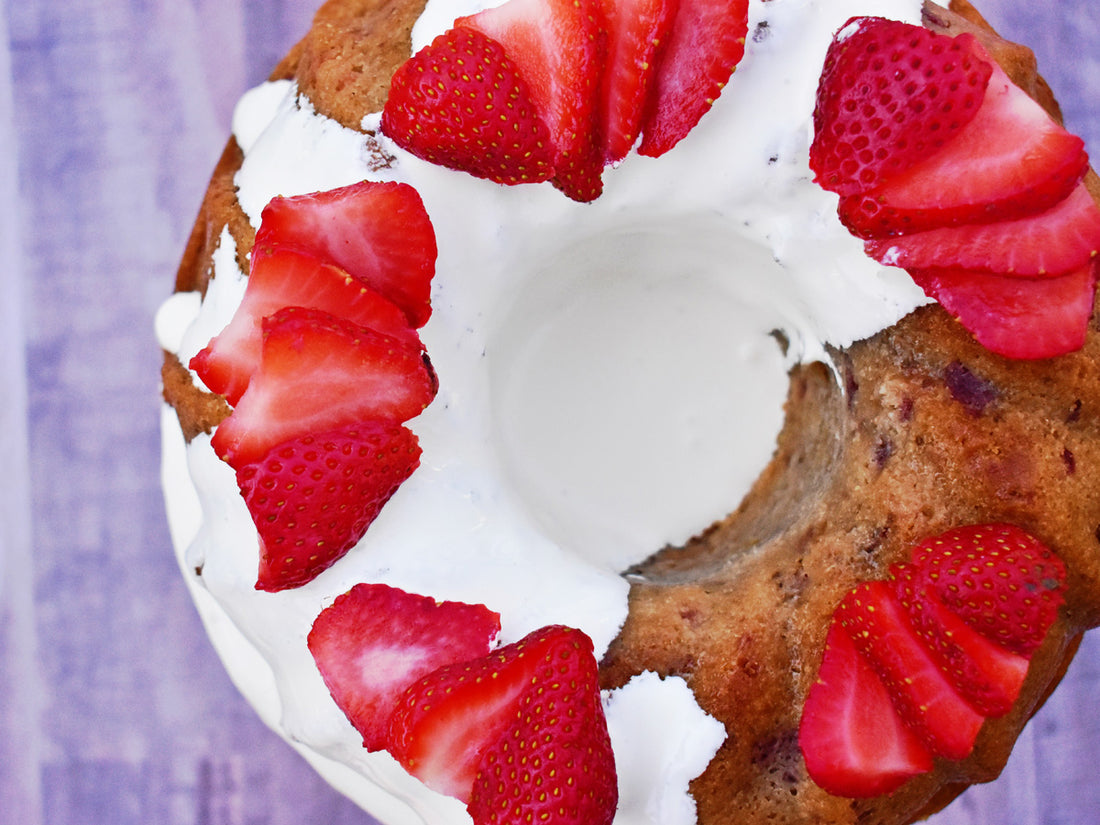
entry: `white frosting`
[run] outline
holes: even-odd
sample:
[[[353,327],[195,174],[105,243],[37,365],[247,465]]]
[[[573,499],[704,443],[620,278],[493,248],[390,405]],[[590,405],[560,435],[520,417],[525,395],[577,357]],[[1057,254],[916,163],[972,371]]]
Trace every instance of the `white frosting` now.
[[[370,754],[328,695],[303,640],[319,610],[359,581],[385,582],[408,591],[487,605],[502,614],[502,644],[553,622],[582,628],[602,655],[624,620],[628,587],[618,572],[668,543],[677,543],[733,509],[770,456],[781,421],[787,368],[796,361],[827,360],[826,345],[845,346],[894,323],[925,299],[903,272],[875,265],[836,220],[836,199],[813,184],[807,162],[818,74],[830,37],[852,15],[873,13],[918,22],[920,0],[752,0],[746,57],[715,106],[681,144],[659,160],[632,156],[605,174],[605,194],[592,205],[574,204],[548,185],[503,187],[421,162],[382,139],[393,166],[373,172],[366,138],[319,116],[288,82],[266,84],[243,97],[233,127],[246,157],[237,179],[240,202],[254,225],[269,198],[331,188],[364,179],[407,181],[421,192],[440,245],[431,319],[422,334],[440,379],[439,397],[412,425],[424,450],[421,468],[399,490],[359,544],[338,564],[304,587],[275,594],[256,592],[257,538],[229,467],[215,457],[205,436],[185,446],[171,413],[166,411],[164,483],[174,540],[197,604],[231,675],[268,724],[288,738],[334,785],[390,825],[469,822],[461,804],[426,790],[384,754]],[[606,703],[622,794],[617,825],[692,823],[694,816],[686,783],[703,769],[722,740],[720,726],[700,711],[683,681],[639,677]],[[187,361],[227,323],[244,290],[232,241],[226,232],[215,256],[215,274],[204,300],[179,294],[165,304],[156,321],[161,344]],[[413,35],[418,48],[477,3],[433,0]],[[790,346],[782,353],[772,331],[781,329]]]
[[[663,825],[692,825],[695,821],[695,803],[683,790],[691,780],[702,772],[727,735],[724,726],[699,710],[686,683],[679,676],[661,680],[655,673],[647,672],[636,677],[621,689],[614,692],[607,704],[608,727],[614,746],[616,765],[619,772],[621,797],[618,821],[659,823]],[[658,721],[652,717],[655,707],[663,714]]]

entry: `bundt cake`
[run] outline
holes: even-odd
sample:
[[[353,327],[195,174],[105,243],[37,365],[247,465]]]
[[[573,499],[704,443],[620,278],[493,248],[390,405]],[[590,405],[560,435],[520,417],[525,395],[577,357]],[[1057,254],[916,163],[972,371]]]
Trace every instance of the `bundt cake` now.
[[[1084,631],[1100,622],[1100,340],[1093,314],[1100,233],[1097,180],[1026,48],[1001,40],[966,0],[943,7],[918,0],[512,0],[494,5],[435,0],[329,0],[268,82],[244,96],[156,330],[164,355],[164,488],[180,567],[226,668],[258,712],[341,790],[385,823],[909,823],[1000,772],[1022,727],[1060,679]]]

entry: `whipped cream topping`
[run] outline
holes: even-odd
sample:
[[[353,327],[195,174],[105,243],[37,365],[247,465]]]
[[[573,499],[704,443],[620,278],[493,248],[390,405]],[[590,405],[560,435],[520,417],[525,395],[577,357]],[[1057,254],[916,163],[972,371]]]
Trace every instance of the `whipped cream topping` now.
[[[318,611],[360,581],[380,582],[439,598],[485,604],[502,615],[502,644],[553,622],[582,628],[602,655],[625,619],[628,587],[619,572],[669,543],[679,543],[734,509],[770,457],[781,422],[787,370],[888,327],[926,299],[904,272],[871,262],[836,218],[836,198],[813,184],[807,160],[818,74],[832,34],[855,14],[876,14],[919,23],[920,0],[753,0],[746,55],[718,101],[693,132],[661,159],[630,156],[604,176],[606,193],[591,205],[572,203],[549,185],[504,187],[424,163],[380,136],[373,139],[321,117],[289,81],[265,84],[242,98],[233,131],[246,156],[237,178],[240,203],[254,226],[270,198],[333,188],[364,179],[405,181],[419,190],[436,230],[439,249],[432,318],[421,333],[440,380],[439,396],[411,425],[423,446],[422,466],[389,502],[356,549],[310,584],[275,594],[255,591],[258,539],[229,467],[217,459],[204,435],[185,445],[170,410],[164,416],[164,487],[180,563],[215,644],[237,684],[269,724],[285,736],[338,788],[390,825],[469,822],[462,804],[424,789],[384,753],[371,754],[330,698],[304,642]],[[725,733],[700,711],[684,681],[646,675],[609,697],[606,706],[620,777],[619,825],[691,825],[695,814],[686,783],[705,768]],[[178,295],[166,302],[156,321],[161,344],[186,362],[229,322],[245,288],[232,239],[224,233],[206,296]],[[432,0],[413,33],[419,49],[477,3]],[[363,130],[376,133],[380,114],[366,116]]]

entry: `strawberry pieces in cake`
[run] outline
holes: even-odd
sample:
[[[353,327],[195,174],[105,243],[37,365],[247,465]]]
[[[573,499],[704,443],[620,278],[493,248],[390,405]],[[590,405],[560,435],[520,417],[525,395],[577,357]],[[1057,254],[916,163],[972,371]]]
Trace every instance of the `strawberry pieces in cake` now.
[[[432,599],[380,584],[359,584],[339,597],[316,618],[308,637],[308,647],[334,700],[362,736],[364,746],[369,752],[385,749],[389,739],[389,719],[408,687],[442,666],[486,656],[500,629],[500,616],[484,606]]]
[[[643,136],[638,152],[643,155],[657,157],[667,152],[690,132],[719,96],[744,54],[748,23],[748,0],[680,0],[669,34],[659,53],[653,90],[648,99],[642,125]]]
[[[567,825],[607,825],[613,819],[617,801],[616,769],[599,694],[597,667],[590,639],[575,629],[551,625],[481,659],[445,666],[414,683],[405,693],[391,720],[389,752],[411,773],[433,789],[466,802],[476,825],[503,822],[545,821]]]
[[[868,797],[894,791],[910,778],[931,769],[933,756],[958,760],[968,757],[985,719],[1002,716],[1010,710],[1025,680],[1029,660],[1056,619],[1065,588],[1065,566],[1037,539],[1014,525],[990,524],[957,528],[920,543],[913,551],[910,562],[893,566],[889,580],[866,582],[849,592],[834,612],[819,673],[804,705],[799,740],[811,776],[826,792],[851,797]]]
[[[239,489],[257,528],[260,544],[260,558],[256,589],[273,592],[306,584],[344,555],[358,541],[392,495],[418,466],[421,451],[416,438],[407,428],[392,422],[371,421],[324,433],[294,437],[269,448],[254,462],[240,464],[236,474]]]
[[[434,232],[418,193],[406,184],[362,182],[341,189],[273,200],[264,210],[251,257],[250,272],[241,303],[227,327],[191,360],[191,366],[211,390],[224,395],[234,409],[212,434],[211,447],[236,471],[237,483],[258,532],[260,553],[257,589],[276,591],[305,584],[330,566],[360,540],[385,503],[419,465],[420,451],[415,435],[402,424],[422,412],[438,391],[436,378],[416,330],[430,317],[429,293],[437,253]]]
[[[953,38],[878,17],[850,20],[830,47],[819,87],[810,160],[818,184],[840,195],[838,214],[848,229],[865,240],[866,254],[884,264],[902,267],[989,350],[1010,358],[1039,359],[1068,353],[1082,346],[1095,297],[1100,247],[1100,210],[1082,182],[1088,164],[1082,141],[1067,132],[1010,80],[975,38],[966,33]]]
[[[549,180],[554,174],[555,153],[548,128],[533,101],[531,88],[498,42],[471,28],[446,31],[399,68],[392,79],[390,93],[384,108],[381,129],[401,147],[424,160],[505,185]]]
[[[292,197],[276,197],[264,208],[254,247],[260,249],[290,246],[308,250],[317,257],[341,268],[367,287],[384,296],[402,310],[412,328],[420,329],[430,317],[430,290],[437,254],[434,230],[418,192],[408,184],[388,182],[362,182],[341,188]]]

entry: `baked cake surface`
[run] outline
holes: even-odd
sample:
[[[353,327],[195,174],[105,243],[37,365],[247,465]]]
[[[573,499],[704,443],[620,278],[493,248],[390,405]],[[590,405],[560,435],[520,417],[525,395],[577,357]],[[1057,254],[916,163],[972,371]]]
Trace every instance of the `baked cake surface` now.
[[[807,347],[792,359],[784,418],[774,455],[736,510],[692,539],[630,563],[622,581],[629,585],[629,612],[621,629],[600,645],[600,686],[611,694],[647,672],[688,685],[700,708],[724,729],[715,757],[689,784],[699,822],[906,822],[940,808],[968,785],[998,775],[1021,728],[1062,675],[1082,632],[1100,621],[1099,485],[1093,468],[1100,467],[1100,352],[1093,320],[1083,347],[1054,360],[1014,361],[990,353],[938,305],[919,306],[870,336]],[[960,525],[994,522],[1017,524],[1055,550],[1067,569],[1065,605],[1031,662],[1021,695],[1009,713],[984,724],[971,757],[937,764],[891,794],[856,800],[827,793],[807,775],[797,737],[802,709],[818,674],[824,638],[837,605],[860,582],[885,578],[921,540]],[[421,3],[331,0],[319,10],[312,30],[273,73],[273,81],[291,81],[312,110],[362,137],[362,166],[385,177],[405,162],[368,116],[384,108],[391,76],[413,51],[413,27],[424,12]],[[218,165],[175,282],[179,294],[207,295],[213,278],[233,264],[246,273],[256,230],[255,211],[239,199],[245,153],[234,138]],[[185,553],[184,571],[227,658],[243,655],[258,684],[271,678],[267,659],[277,658],[239,618],[256,597],[217,583],[214,545]],[[930,30],[950,34],[974,32],[1015,82],[1057,116],[1057,105],[1037,73],[1031,52],[997,37],[968,2],[952,2],[950,11],[925,3],[919,20]],[[164,392],[191,452],[209,448],[207,437],[232,410],[223,398],[201,390],[172,347],[165,357]],[[391,768],[347,756],[347,746],[325,743],[310,755],[353,797],[362,773],[383,784],[394,782]],[[268,687],[246,689],[268,721],[298,740],[337,738],[330,713],[318,738],[283,704],[293,691],[282,683],[274,700]],[[407,822],[465,815],[447,801],[389,803],[372,790],[361,797],[383,821]],[[294,602],[292,620],[303,634],[323,605],[354,582],[360,571],[350,568]],[[175,509],[180,544],[195,530],[180,523],[212,516]],[[436,283],[446,295],[445,250]],[[429,325],[425,331],[430,356],[436,358]],[[1094,196],[1099,192],[1092,172],[1086,180]],[[275,676],[297,686],[300,677]]]

